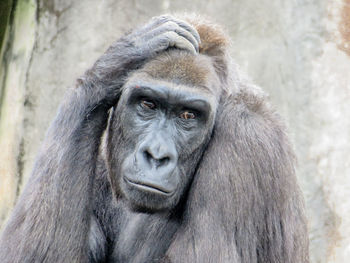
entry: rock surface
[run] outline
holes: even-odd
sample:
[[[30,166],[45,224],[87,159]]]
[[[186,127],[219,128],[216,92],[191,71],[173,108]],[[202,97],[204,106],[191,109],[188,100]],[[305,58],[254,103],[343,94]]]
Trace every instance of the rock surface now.
[[[270,94],[271,101],[286,120],[299,161],[298,176],[306,201],[306,207],[309,221],[311,262],[345,263],[350,261],[350,57],[350,1],[312,0],[287,1],[271,0],[202,1],[198,0],[186,1],[154,0],[138,1],[118,0],[92,0],[80,1],[58,0],[18,0],[13,7],[9,25],[6,31],[0,57],[0,225],[4,222],[23,185],[28,180],[38,148],[66,90],[74,85],[76,78],[84,72],[108,46],[124,32],[156,15],[185,11],[208,15],[224,26],[233,40],[232,55],[245,71]]]

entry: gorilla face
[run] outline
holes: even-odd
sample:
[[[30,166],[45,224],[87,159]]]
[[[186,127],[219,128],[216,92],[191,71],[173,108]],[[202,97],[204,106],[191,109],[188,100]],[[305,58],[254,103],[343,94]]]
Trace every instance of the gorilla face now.
[[[213,128],[217,104],[217,100],[210,88],[191,86],[187,84],[180,84],[173,81],[156,79],[143,73],[134,75],[125,85],[110,125],[115,128],[109,130],[109,144],[108,149],[116,149],[108,154],[111,161],[110,175],[112,184],[116,192],[128,200],[134,209],[150,211],[172,209],[178,202],[192,179],[195,169],[209,139]]]

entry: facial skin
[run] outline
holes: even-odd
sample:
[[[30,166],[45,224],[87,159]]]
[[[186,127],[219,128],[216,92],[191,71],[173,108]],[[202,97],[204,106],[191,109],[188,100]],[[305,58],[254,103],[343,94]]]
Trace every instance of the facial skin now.
[[[126,105],[121,109],[122,131],[132,149],[121,164],[119,183],[122,193],[136,208],[156,210],[171,208],[176,204],[190,181],[196,163],[192,155],[196,156],[195,152],[204,148],[205,140],[212,131],[214,116],[216,108],[209,95],[185,86],[178,86],[168,82],[153,81],[131,82],[127,84],[120,101],[120,105]]]
[[[111,117],[107,136],[108,144],[107,152],[109,177],[115,194],[123,198],[134,210],[151,212],[169,210],[173,209],[183,196],[191,182],[199,161],[210,138],[214,125],[219,97],[217,82],[217,76],[211,62],[207,57],[198,55],[191,55],[187,52],[175,50],[161,55],[148,63],[129,77],[123,87],[119,101]]]

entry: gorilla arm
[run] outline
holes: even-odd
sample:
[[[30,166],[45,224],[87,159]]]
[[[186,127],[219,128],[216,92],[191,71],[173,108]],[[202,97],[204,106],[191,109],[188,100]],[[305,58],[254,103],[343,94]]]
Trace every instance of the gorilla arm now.
[[[124,37],[111,46],[107,51],[83,77],[78,80],[77,88],[69,92],[47,134],[40,153],[37,158],[31,177],[22,194],[0,238],[0,257],[2,262],[88,262],[87,242],[90,225],[92,190],[97,156],[102,133],[106,126],[109,108],[117,103],[118,98],[123,80],[128,73],[156,54],[170,47],[174,47],[187,50],[193,53],[197,53],[199,38],[197,32],[188,24],[168,16],[163,16],[154,19],[144,27]]]

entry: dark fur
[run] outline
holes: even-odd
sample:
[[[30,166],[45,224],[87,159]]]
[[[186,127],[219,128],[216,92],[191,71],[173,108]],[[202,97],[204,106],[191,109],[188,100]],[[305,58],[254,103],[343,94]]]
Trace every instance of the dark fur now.
[[[78,82],[78,87],[69,93],[49,131],[35,165],[32,177],[20,198],[9,221],[0,238],[0,262],[198,262],[230,262],[249,263],[256,262],[293,263],[308,262],[308,241],[301,194],[296,182],[294,167],[294,156],[279,118],[269,106],[262,91],[242,76],[227,54],[228,39],[218,27],[198,18],[184,18],[196,28],[201,38],[200,55],[196,57],[176,50],[164,52],[136,49],[132,38],[142,33],[142,29],[126,36],[114,44]],[[113,173],[118,165],[118,151],[123,150],[123,145],[119,141],[118,126],[118,111],[113,110],[108,126],[106,160],[99,152],[102,134],[107,125],[108,111],[117,102],[126,80],[144,77],[165,80],[175,84],[200,87],[205,93],[207,88],[219,102],[213,132],[203,143],[207,148],[196,152],[191,164],[194,171],[193,180],[174,209],[154,213],[134,211],[121,195],[118,185],[108,173]]]

